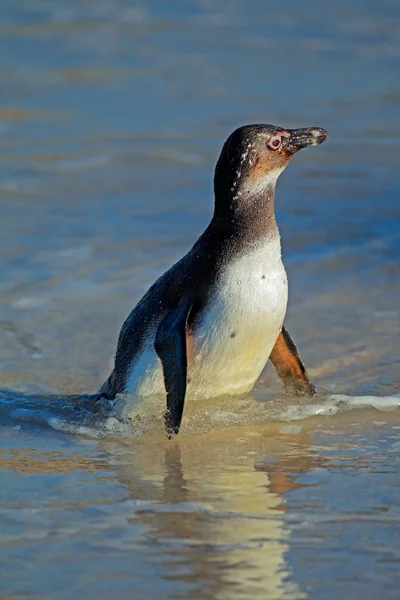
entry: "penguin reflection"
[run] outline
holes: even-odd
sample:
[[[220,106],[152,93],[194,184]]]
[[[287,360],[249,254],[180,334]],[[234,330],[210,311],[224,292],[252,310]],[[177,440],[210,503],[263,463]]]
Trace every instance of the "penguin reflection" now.
[[[118,479],[128,488],[132,498],[146,501],[146,508],[136,511],[136,518],[146,526],[146,545],[150,554],[161,558],[164,567],[169,570],[168,579],[190,584],[190,598],[303,598],[302,594],[290,580],[290,572],[284,556],[290,549],[290,532],[284,522],[285,496],[299,486],[295,475],[309,470],[308,434],[281,435],[278,425],[260,428],[245,428],[225,430],[195,438],[182,437],[179,441],[159,443],[139,449],[131,455],[132,461],[118,468]],[[105,444],[104,450],[113,450]]]

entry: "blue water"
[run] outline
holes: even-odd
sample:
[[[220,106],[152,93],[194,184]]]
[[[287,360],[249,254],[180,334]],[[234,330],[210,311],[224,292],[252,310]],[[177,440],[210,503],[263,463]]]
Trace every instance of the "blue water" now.
[[[0,575],[2,594],[8,598],[78,598],[315,599],[397,599],[399,583],[399,461],[400,325],[399,300],[400,213],[398,164],[400,132],[399,40],[400,6],[396,1],[277,2],[143,1],[3,0],[0,9],[0,441],[1,464]],[[154,406],[144,405],[140,431],[120,422],[85,413],[69,395],[95,392],[109,374],[119,329],[128,312],[157,276],[187,251],[208,222],[212,209],[212,172],[222,144],[233,128],[254,121],[289,127],[320,126],[329,130],[329,142],[298,154],[278,183],[276,208],[289,282],[288,325],[320,394],[313,404],[284,396],[271,368],[265,370],[251,399],[211,402],[188,408],[182,434],[174,443],[165,441]]]

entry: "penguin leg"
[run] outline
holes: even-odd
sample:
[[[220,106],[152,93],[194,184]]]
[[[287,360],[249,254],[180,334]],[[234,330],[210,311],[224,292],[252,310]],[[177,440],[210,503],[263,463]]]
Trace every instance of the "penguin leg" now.
[[[186,301],[175,309],[168,312],[159,325],[154,344],[156,352],[161,361],[162,365],[166,395],[167,410],[165,414],[165,422],[167,437],[171,438],[179,432],[183,412],[187,382],[187,360],[186,333],[188,317],[193,303]]]
[[[314,395],[316,392],[314,385],[309,380],[306,370],[299,353],[286,328],[283,326],[281,332],[278,337],[270,356],[270,359],[278,375],[284,384],[285,390],[300,395]]]

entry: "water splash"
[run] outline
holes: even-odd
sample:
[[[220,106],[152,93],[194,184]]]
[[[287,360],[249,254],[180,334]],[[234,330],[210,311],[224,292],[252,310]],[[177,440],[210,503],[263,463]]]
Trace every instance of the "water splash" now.
[[[0,421],[4,424],[24,423],[33,426],[47,426],[56,431],[93,438],[140,438],[145,435],[152,438],[163,436],[163,415],[164,409],[163,398],[153,397],[140,401],[129,395],[120,395],[112,402],[102,399],[97,395],[65,396],[56,396],[30,395],[0,390]],[[214,429],[220,429],[244,425],[258,425],[269,422],[290,422],[308,419],[317,416],[329,417],[338,413],[358,409],[374,409],[378,411],[394,411],[400,407],[400,394],[385,396],[354,396],[339,394],[332,394],[325,396],[318,396],[316,400],[308,399],[300,403],[298,399],[291,397],[282,397],[268,401],[258,401],[249,395],[238,397],[223,397],[200,401],[187,402],[181,431],[181,435],[198,435]]]

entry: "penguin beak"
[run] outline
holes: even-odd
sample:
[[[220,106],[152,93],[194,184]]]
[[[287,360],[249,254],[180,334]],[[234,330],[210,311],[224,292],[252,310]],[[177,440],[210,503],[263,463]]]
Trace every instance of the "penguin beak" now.
[[[320,144],[325,141],[328,137],[327,131],[322,128],[301,128],[303,129],[287,130],[290,135],[288,142],[288,144],[285,149],[286,151],[295,152],[306,147],[310,146],[314,146]]]

